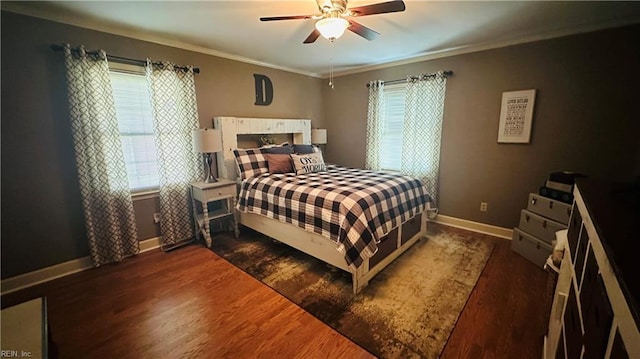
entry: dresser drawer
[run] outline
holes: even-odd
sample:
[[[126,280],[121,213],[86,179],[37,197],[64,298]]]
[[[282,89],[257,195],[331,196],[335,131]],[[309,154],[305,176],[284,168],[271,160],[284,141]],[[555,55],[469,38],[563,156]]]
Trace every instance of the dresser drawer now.
[[[550,244],[555,240],[555,232],[566,228],[566,225],[560,223],[526,210],[522,210],[521,213],[519,225],[519,229],[541,240]]]
[[[545,197],[534,193],[530,193],[527,208],[530,211],[556,221],[565,225],[568,224],[571,213],[572,206],[568,204]]]
[[[517,228],[514,228],[511,246],[511,249],[542,268],[552,251],[552,247],[551,245],[539,240]]]

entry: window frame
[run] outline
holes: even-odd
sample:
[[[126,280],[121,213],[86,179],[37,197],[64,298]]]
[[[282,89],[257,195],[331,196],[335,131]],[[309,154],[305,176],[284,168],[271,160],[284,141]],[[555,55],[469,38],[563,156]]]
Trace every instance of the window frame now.
[[[134,65],[115,62],[109,62],[109,69],[110,77],[113,72],[131,75],[134,75],[146,78],[146,70],[144,66]],[[130,187],[129,189],[134,200],[139,200],[158,197],[159,191],[159,172],[157,178],[157,184],[146,187],[139,187],[133,188],[130,181]],[[119,129],[121,139],[125,136]],[[155,136],[154,131],[149,133]],[[116,117],[118,116],[116,106]],[[131,174],[127,171],[128,176]],[[124,151],[124,143],[123,145],[123,153]],[[150,96],[148,101],[151,101]],[[157,154],[157,148],[156,150],[156,156]],[[120,119],[118,119],[119,123]],[[115,107],[115,100],[114,105]]]
[[[406,109],[406,84],[402,83],[395,84],[385,85],[383,93],[384,109],[381,123],[382,131],[380,145],[381,149],[380,154],[380,166],[381,170],[401,172],[402,144],[404,125],[404,117]],[[391,158],[385,157],[394,154]],[[389,103],[393,101],[397,103]],[[397,165],[389,165],[393,163]]]

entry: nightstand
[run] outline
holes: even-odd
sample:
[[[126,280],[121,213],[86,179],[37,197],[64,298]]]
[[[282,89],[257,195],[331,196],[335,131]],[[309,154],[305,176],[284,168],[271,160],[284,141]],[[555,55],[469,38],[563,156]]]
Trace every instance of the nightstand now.
[[[219,179],[218,182],[213,183],[197,182],[191,183],[191,187],[194,217],[195,217],[196,233],[202,234],[208,247],[211,247],[212,243],[210,229],[210,221],[230,216],[232,217],[236,239],[239,235],[239,229],[234,210],[237,198],[236,193],[236,183],[226,179]],[[221,208],[210,213],[208,209],[208,204],[214,202],[220,202]],[[198,213],[196,203],[199,202],[202,210],[202,214]]]

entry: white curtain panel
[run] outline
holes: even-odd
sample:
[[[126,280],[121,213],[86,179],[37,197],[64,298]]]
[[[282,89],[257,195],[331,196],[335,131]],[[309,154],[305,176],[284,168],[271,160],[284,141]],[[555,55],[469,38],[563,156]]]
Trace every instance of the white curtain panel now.
[[[150,85],[159,171],[160,221],[163,242],[163,246],[172,245],[191,238],[194,234],[193,217],[190,193],[189,194],[190,183],[204,178],[204,167],[200,156],[194,152],[192,141],[192,131],[199,127],[193,68],[181,69],[174,68],[174,64],[168,62],[160,63],[154,63],[149,60],[146,69],[147,77]]]
[[[97,53],[86,53],[83,47],[73,50],[67,43],[64,47],[64,58],[68,91],[70,117],[82,204],[84,212],[91,259],[96,266],[116,261],[138,253],[139,249],[133,205],[131,198],[116,115],[107,61],[105,52],[101,50]]]
[[[407,78],[405,117],[403,131],[403,144],[402,149],[401,172],[419,179],[424,183],[433,199],[437,201],[442,126],[446,85],[446,75],[441,71],[434,74],[414,76]]]
[[[365,144],[366,148],[365,169],[377,170],[381,170],[381,158],[382,128],[385,107],[384,102],[384,81],[373,81],[368,84],[369,91],[366,134],[366,140]]]

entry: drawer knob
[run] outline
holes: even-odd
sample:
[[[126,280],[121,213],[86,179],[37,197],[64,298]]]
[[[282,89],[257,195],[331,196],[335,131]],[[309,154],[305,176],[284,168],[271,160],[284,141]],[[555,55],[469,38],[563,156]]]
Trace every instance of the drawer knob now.
[[[536,204],[537,200],[536,196],[535,198],[534,196],[531,201],[531,204],[534,205]]]
[[[528,222],[529,222],[530,217],[527,213],[525,216],[525,221]]]
[[[547,221],[545,220],[543,220],[543,225],[542,223],[543,228],[546,228],[547,226]]]
[[[536,249],[539,250],[540,250],[540,245],[538,242],[536,245]]]
[[[519,241],[522,241],[523,239],[522,235],[519,235],[518,237]]]
[[[222,195],[222,194],[221,190],[219,193],[218,191],[218,195]]]
[[[549,209],[552,209],[553,207],[553,202],[549,202]]]

